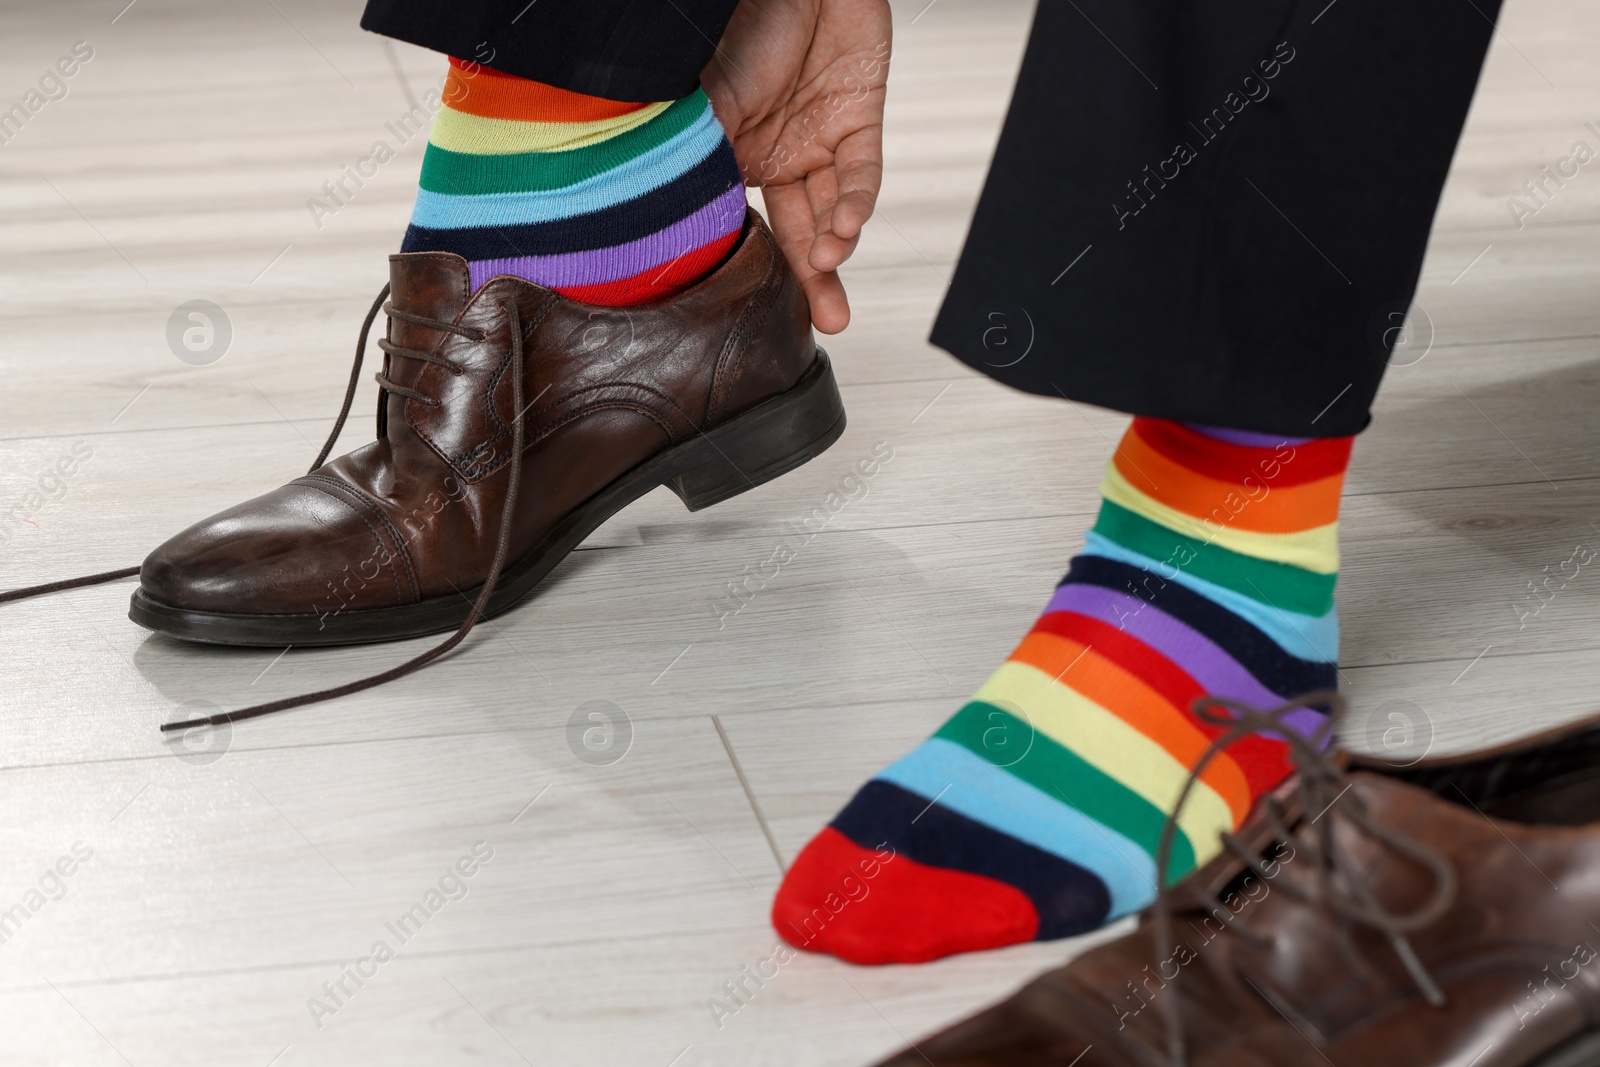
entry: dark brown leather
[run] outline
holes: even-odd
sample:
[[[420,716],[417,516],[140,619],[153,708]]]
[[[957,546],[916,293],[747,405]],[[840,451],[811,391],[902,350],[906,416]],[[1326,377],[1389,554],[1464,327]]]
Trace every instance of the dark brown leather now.
[[[673,298],[644,307],[610,308],[579,304],[519,278],[497,277],[472,294],[466,261],[450,253],[391,255],[391,304],[398,310],[479,331],[467,337],[391,319],[389,340],[454,360],[463,372],[408,357],[389,356],[385,373],[395,382],[438,401],[437,406],[391,392],[381,408],[377,440],[271,492],[217,514],[176,535],[151,553],[140,573],[143,592],[166,604],[197,611],[272,614],[318,614],[405,605],[478,586],[492,557],[507,486],[511,411],[511,348],[504,302],[515,301],[524,331],[525,457],[509,558],[515,561],[560,519],[615,479],[666,449],[719,425],[793,386],[817,359],[806,299],[764,222],[752,212],[737,250],[705,280]]]
[[[884,1067],[1151,1067],[1170,1063],[1166,1010],[1180,1003],[1188,1062],[1195,1067],[1401,1067],[1529,1067],[1600,1031],[1600,718],[1517,746],[1395,770],[1354,759],[1349,793],[1336,800],[1447,856],[1460,883],[1443,917],[1405,936],[1446,997],[1443,1006],[1431,1005],[1391,941],[1364,924],[1335,921],[1323,906],[1295,899],[1285,887],[1313,887],[1314,840],[1326,829],[1368,890],[1390,913],[1416,909],[1436,888],[1430,873],[1342,819],[1312,812],[1261,877],[1234,860],[1231,887],[1204,908],[1175,913],[1173,950],[1160,955],[1149,912],[1135,931],[1035,980],[1008,1000],[890,1059]],[[1248,927],[1224,929],[1223,908]]]

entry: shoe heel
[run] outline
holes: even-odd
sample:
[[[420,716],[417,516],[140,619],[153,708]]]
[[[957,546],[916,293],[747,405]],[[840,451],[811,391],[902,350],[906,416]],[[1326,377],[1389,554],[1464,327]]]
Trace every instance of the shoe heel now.
[[[663,482],[677,494],[691,512],[714,505],[782,475],[821,454],[839,438],[845,427],[845,412],[828,356],[819,346],[815,363],[794,387],[685,445],[684,466]]]

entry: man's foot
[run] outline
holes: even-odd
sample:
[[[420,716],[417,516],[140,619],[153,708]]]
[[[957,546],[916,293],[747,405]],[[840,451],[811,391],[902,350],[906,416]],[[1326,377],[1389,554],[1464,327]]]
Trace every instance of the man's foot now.
[[[516,277],[498,277],[474,292],[466,260],[449,252],[394,255],[377,440],[286,485],[201,522],[159,546],[144,562],[130,612],[135,623],[178,637],[223,644],[300,646],[391,640],[456,629],[466,619],[503,537],[509,539],[505,568],[487,607],[490,615],[511,607],[607,517],[661,484],[672,488],[694,511],[785,473],[823,451],[843,432],[844,414],[829,362],[812,338],[805,298],[765,224],[752,212],[732,253],[717,271],[677,296],[642,307],[608,308],[579,303]],[[525,445],[515,514],[503,521],[517,416]]]
[[[1514,746],[1395,768],[1354,755],[1348,776],[1330,762],[1304,773],[1288,841],[1275,843],[1267,819],[1254,819],[1240,851],[1263,858],[1249,867],[1231,854],[1176,891],[1170,903],[1170,940],[1162,945],[1159,916],[1146,914],[1139,929],[1034,980],[1009,999],[891,1058],[880,1067],[1126,1067],[1174,1063],[1171,1040],[1177,1034],[1192,1067],[1446,1067],[1578,1067],[1600,1061],[1600,992],[1594,918],[1600,914],[1600,719],[1591,719]]]
[[[1335,685],[1337,513],[1351,438],[1303,440],[1137,419],[1131,424],[1105,474],[1102,509],[1087,542],[1032,631],[968,704],[927,742],[877,775],[797,857],[773,904],[774,927],[793,945],[861,963],[912,963],[1019,942],[1077,935],[1146,906],[1154,896],[1159,836],[1192,767],[1220,728],[1197,719],[1191,704],[1206,694],[1262,706]],[[1177,878],[1216,855],[1220,834],[1238,825],[1257,799],[1288,775],[1285,741],[1253,736],[1234,745],[1206,768],[1178,819],[1169,872]],[[1323,715],[1301,708],[1288,722],[1303,734],[1316,730]]]
[[[702,90],[675,102],[625,103],[584,95],[452,59],[439,111],[426,150],[414,213],[401,250],[453,252],[468,261],[473,291],[498,274],[522,277],[584,303],[619,306],[649,303],[683,290],[713,269],[739,237],[747,206],[733,149]]]

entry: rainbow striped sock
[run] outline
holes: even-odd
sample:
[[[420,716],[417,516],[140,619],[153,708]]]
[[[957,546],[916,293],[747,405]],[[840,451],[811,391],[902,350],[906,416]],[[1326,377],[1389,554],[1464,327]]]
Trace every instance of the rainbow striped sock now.
[[[582,302],[615,306],[648,303],[685,289],[711,271],[735,243],[745,218],[746,202],[734,152],[703,91],[673,102],[624,103],[584,95],[451,59],[444,95],[426,150],[414,213],[401,250],[456,252],[469,262],[473,290],[497,274],[522,277]]]
[[[1335,686],[1337,514],[1352,438],[1302,440],[1135,418],[1107,468],[1098,520],[1035,627],[971,700],[928,741],[875,776],[798,856],[774,901],[773,924],[791,944],[861,963],[920,962],[959,952],[1083,933],[1147,906],[1154,897],[1159,836],[1192,767],[1220,728],[1195,718],[1191,704],[1205,694],[1270,707],[1300,693]],[[1288,776],[1287,742],[1254,735],[1234,743],[1206,768],[1178,820],[1171,867],[1174,880],[1209,860],[1258,799]],[[1290,713],[1289,726],[1308,735],[1322,724],[1323,714],[1308,708]]]

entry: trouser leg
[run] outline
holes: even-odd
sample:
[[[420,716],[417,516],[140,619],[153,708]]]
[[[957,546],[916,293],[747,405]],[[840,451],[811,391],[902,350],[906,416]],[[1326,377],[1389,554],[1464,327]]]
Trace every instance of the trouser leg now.
[[[738,0],[389,0],[368,0],[360,25],[367,30],[487,66],[496,70],[588,95],[638,102],[678,99],[693,93]]]
[[[1429,229],[1498,13],[1499,0],[1269,0],[1042,0],[1005,127],[958,269],[933,331],[933,342],[1008,385],[1139,414],[1299,436],[1341,436],[1361,431],[1421,269]]]

